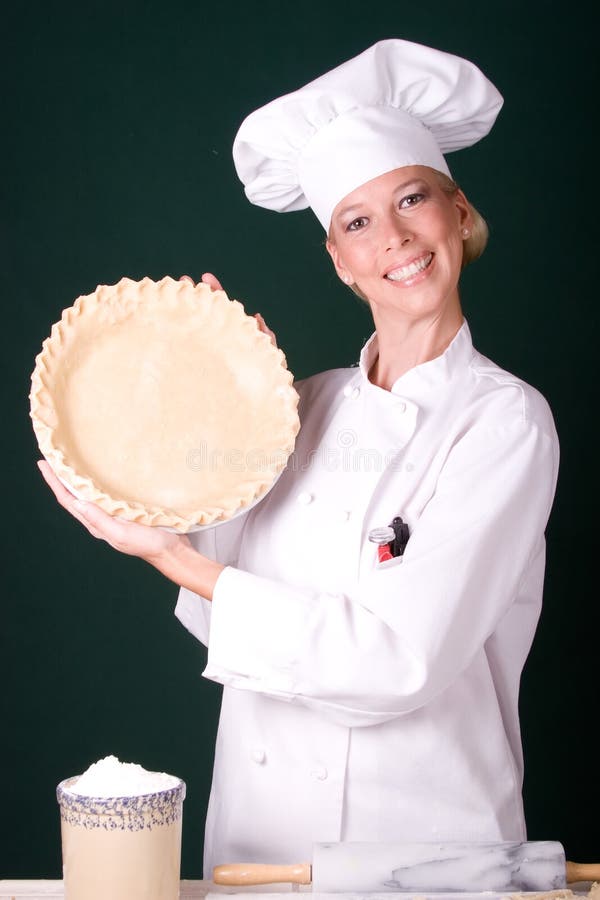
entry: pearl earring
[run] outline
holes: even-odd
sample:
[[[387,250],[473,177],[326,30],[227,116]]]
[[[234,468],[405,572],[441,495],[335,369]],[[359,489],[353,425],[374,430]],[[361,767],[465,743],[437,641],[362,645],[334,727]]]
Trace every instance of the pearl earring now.
[[[470,235],[470,230],[466,227],[462,229],[462,234],[464,238],[468,238]]]
[[[351,283],[351,280],[349,276],[348,275],[344,275],[343,278],[344,283],[348,285]]]

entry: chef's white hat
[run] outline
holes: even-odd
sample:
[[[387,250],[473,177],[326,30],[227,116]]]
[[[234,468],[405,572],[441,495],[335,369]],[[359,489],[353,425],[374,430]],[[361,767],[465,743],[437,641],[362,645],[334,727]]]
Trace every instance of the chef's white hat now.
[[[474,144],[489,132],[504,101],[497,90],[475,65],[459,57],[408,41],[390,39],[374,44],[364,52],[294,92],[281,96],[250,114],[240,126],[232,149],[236,168],[250,202],[276,211],[292,211],[311,207],[327,231],[336,204],[357,187],[386,172],[408,165],[425,165],[449,174],[443,154]]]

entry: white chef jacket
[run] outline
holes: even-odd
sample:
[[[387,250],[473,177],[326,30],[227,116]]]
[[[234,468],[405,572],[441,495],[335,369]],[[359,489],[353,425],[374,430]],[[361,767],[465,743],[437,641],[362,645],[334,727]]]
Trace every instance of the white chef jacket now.
[[[290,464],[265,499],[242,518],[193,536],[199,550],[227,565],[217,581],[212,604],[182,588],[175,615],[209,649],[205,676],[224,685],[205,841],[205,875],[216,864],[235,861],[293,862],[311,859],[313,841],[524,840],[525,830],[521,793],[523,765],[517,707],[519,680],[540,613],[544,565],[544,531],[553,499],[558,465],[558,439],[547,403],[537,391],[474,351],[466,321],[443,355],[407,371],[388,392],[369,382],[368,373],[378,354],[376,334],[365,344],[359,367],[325,372],[299,383],[301,428]],[[403,557],[380,563],[367,532],[390,523],[399,514],[409,526],[410,538]]]

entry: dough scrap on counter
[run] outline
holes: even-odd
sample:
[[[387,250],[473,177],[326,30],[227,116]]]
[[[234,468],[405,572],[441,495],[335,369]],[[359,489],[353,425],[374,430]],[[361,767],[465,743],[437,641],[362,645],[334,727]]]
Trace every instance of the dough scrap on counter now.
[[[591,886],[589,892],[579,892],[568,888],[534,893],[536,892],[519,893],[507,895],[503,900],[573,900],[573,898],[587,898],[587,900],[600,900],[600,883],[594,882]]]

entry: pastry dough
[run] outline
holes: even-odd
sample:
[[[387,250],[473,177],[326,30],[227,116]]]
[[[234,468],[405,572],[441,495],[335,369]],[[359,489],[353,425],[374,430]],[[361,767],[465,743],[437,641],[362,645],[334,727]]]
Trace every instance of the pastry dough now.
[[[138,282],[125,278],[113,286],[99,286],[93,294],[80,297],[53,327],[36,360],[30,397],[33,425],[41,451],[57,475],[78,497],[94,502],[111,514],[132,521],[186,531],[227,520],[264,496],[285,466],[298,432],[297,395],[283,354],[236,301],[202,283],[195,286],[167,277],[156,283],[148,278]]]

